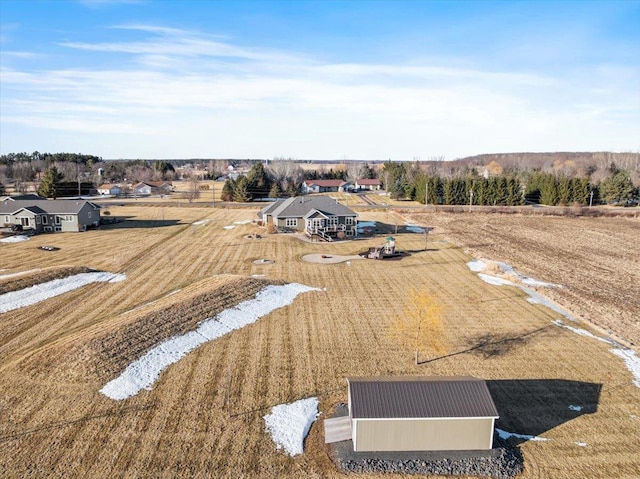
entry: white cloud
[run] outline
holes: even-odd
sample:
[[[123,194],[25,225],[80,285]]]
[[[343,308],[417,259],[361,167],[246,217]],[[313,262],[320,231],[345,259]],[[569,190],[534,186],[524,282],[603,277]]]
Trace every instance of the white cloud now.
[[[93,67],[31,71],[2,68],[2,124],[36,130],[40,138],[47,138],[48,132],[91,133],[91,137],[73,140],[89,142],[88,151],[106,157],[180,157],[201,156],[268,157],[280,154],[302,157],[331,158],[343,156],[380,159],[462,155],[493,151],[518,151],[632,149],[640,147],[638,102],[633,85],[639,78],[637,70],[611,64],[565,77],[535,72],[487,71],[441,65],[393,64],[329,64],[297,54],[238,45],[226,38],[171,28],[143,25],[129,25],[116,28],[150,34],[147,40],[93,43],[67,42],[60,45],[71,51],[87,51],[124,65],[120,68],[101,69]],[[2,151],[32,150],[32,146],[12,144],[13,135],[3,134]],[[37,149],[79,150],[75,145],[61,145],[50,139],[51,144]],[[106,148],[95,152],[90,146],[91,138]]]

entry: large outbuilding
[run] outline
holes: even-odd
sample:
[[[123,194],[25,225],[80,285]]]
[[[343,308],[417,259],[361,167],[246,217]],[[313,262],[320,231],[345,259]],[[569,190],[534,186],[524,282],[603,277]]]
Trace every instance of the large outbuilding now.
[[[494,424],[498,414],[485,381],[469,377],[441,377],[412,376],[408,377],[360,377],[348,378],[348,399],[350,435],[353,442],[354,451],[436,451],[459,450],[490,450],[493,446]],[[347,418],[336,418],[337,422],[344,430]],[[338,440],[347,438],[344,434]]]

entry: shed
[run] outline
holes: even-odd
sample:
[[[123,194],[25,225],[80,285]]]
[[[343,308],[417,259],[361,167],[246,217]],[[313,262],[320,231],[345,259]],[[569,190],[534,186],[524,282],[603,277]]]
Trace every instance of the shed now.
[[[362,377],[348,378],[348,405],[354,451],[434,451],[457,450],[489,450],[493,447],[494,421],[499,417],[485,381],[470,377],[443,377],[411,376],[386,378],[372,377]]]

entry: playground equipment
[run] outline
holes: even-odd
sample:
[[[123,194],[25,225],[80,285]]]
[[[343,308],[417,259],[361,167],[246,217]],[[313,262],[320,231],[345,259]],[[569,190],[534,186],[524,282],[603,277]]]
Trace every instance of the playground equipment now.
[[[405,253],[397,252],[395,246],[395,238],[390,236],[385,239],[385,243],[378,247],[371,247],[366,251],[360,254],[360,256],[370,259],[381,259],[396,258],[404,255]]]

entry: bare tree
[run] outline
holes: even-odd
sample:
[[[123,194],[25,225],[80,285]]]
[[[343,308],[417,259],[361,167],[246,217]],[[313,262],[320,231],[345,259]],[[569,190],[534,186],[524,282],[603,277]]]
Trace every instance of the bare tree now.
[[[199,180],[198,175],[192,174],[189,179],[186,197],[189,203],[190,203],[196,200],[200,197],[200,184]]]
[[[424,291],[412,290],[409,296],[404,313],[397,317],[389,326],[389,333],[400,341],[406,347],[410,347],[414,352],[415,363],[419,365],[419,354],[421,349],[426,349],[438,355],[446,354],[447,349],[444,335],[445,331],[442,319],[443,307],[436,297],[431,295]]]

